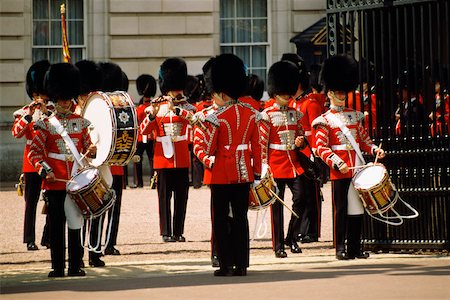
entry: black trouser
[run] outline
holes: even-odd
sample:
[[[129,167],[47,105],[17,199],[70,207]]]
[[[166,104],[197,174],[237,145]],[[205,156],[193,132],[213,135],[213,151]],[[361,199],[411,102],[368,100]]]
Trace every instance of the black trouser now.
[[[35,172],[24,172],[24,180],[25,186],[24,190],[25,208],[23,241],[24,243],[35,242],[35,234],[36,214],[37,206],[39,199],[41,188],[42,178]]]
[[[248,208],[248,203],[250,184],[247,183],[243,184],[227,184],[219,185],[215,184],[211,185],[213,208],[213,229],[217,244],[218,254],[221,269],[228,268],[235,266],[239,268],[245,268],[249,266],[249,229],[247,216]],[[230,221],[229,215],[230,205],[233,217]]]
[[[184,231],[184,225],[186,213],[189,185],[189,168],[176,168],[174,169],[158,169],[157,172],[158,180],[157,187],[159,203],[160,230],[160,234],[164,236],[181,236]],[[174,196],[173,231],[172,228],[172,221],[170,201],[172,197],[172,192]]]
[[[320,186],[319,182],[309,179],[305,177],[304,180],[306,181],[305,186],[307,190],[307,195],[305,199],[305,208],[303,213],[300,228],[300,234],[303,236],[309,235],[312,238],[318,238],[320,235],[321,208]]]
[[[63,271],[65,267],[65,225],[66,219],[64,209],[64,203],[66,195],[66,190],[51,190],[46,192],[48,200],[48,211],[50,230],[50,236],[52,268],[58,271]],[[82,249],[80,238],[80,229],[75,230],[69,229],[68,232],[68,237],[69,269],[76,271],[80,268]]]
[[[105,246],[106,248],[115,246],[117,243],[117,239],[119,223],[121,207],[122,193],[123,179],[123,175],[113,175],[113,180],[112,187],[116,194],[116,198],[115,203],[113,207],[109,209],[108,214],[108,224],[107,229],[111,228],[110,234],[109,241]]]
[[[192,166],[192,183],[194,188],[198,188],[202,186],[204,171],[204,167],[203,163],[199,160],[197,156],[193,155],[191,156]]]
[[[137,149],[135,155],[139,156],[140,157],[140,161],[136,163],[134,163],[134,183],[139,187],[143,187],[143,163],[142,165],[144,151],[146,152],[148,160],[149,160],[150,172],[150,177],[152,177],[154,172],[153,169],[153,154],[154,148],[153,150],[154,141],[152,140],[148,140],[147,143],[139,142],[137,144]]]
[[[347,215],[348,195],[348,190],[351,183],[351,178],[347,178],[343,179],[335,180],[332,183],[332,191],[334,219],[334,242],[336,251],[345,251],[345,240],[347,237],[347,253],[352,256],[358,254],[360,250],[360,241],[362,222],[362,215],[355,215],[349,216]]]
[[[304,174],[295,178],[285,179],[275,179],[279,190],[279,197],[283,199],[286,185],[291,190],[292,196],[292,210],[300,217],[298,218],[292,214],[289,224],[288,229],[286,236],[287,241],[295,240],[300,230],[301,220],[305,205],[305,200],[307,196],[307,191],[305,178]],[[275,225],[278,226],[283,226],[284,224],[279,223],[282,225]],[[280,237],[280,244],[282,241],[282,237]]]

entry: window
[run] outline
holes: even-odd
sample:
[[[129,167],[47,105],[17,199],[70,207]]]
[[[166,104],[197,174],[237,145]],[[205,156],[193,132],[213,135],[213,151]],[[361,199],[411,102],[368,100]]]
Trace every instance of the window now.
[[[60,5],[65,2],[66,6],[66,22],[68,41],[71,58],[73,63],[83,59],[83,51],[85,50],[84,9],[83,0],[65,0],[64,2],[59,0],[33,0],[33,15],[32,58],[34,62],[44,59],[48,59],[52,63],[56,63],[63,62],[62,45],[62,37]]]
[[[220,0],[220,25],[221,53],[232,53],[238,56],[242,59],[249,69],[249,73],[255,74],[259,76],[266,82],[266,77],[268,61],[268,29],[267,0]]]

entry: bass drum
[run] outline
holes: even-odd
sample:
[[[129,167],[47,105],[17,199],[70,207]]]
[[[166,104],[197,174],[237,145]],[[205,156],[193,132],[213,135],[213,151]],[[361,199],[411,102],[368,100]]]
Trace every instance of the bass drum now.
[[[98,166],[105,164],[122,166],[127,165],[130,160],[134,155],[137,147],[138,127],[136,109],[134,104],[127,92],[117,91],[108,93],[98,92],[91,93],[88,98],[82,112],[82,116],[91,122],[92,128],[90,132],[91,140],[97,147],[96,157],[91,161],[91,165]]]

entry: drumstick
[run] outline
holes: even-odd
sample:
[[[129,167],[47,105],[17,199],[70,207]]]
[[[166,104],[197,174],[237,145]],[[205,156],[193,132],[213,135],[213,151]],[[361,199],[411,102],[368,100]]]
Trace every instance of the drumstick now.
[[[58,178],[54,178],[54,181],[65,182],[66,183],[70,181],[71,180],[62,179]]]
[[[374,163],[375,164],[376,164],[379,157],[379,152],[377,152],[376,157]],[[380,144],[378,148],[381,149],[382,143],[381,141]]]
[[[348,167],[349,170],[363,168],[368,167],[365,165],[360,165],[362,166],[358,166]]]
[[[298,218],[299,218],[298,214],[296,213],[284,203],[284,201],[269,187],[262,182],[260,182],[264,185],[263,186],[267,188],[274,197],[275,195],[275,198],[285,206],[292,214]]]

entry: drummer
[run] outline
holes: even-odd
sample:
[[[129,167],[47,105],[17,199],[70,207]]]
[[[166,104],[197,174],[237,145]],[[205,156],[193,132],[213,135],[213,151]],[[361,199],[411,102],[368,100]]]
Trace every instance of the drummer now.
[[[82,221],[81,213],[72,200],[68,198],[66,191],[66,182],[78,169],[80,163],[73,158],[83,154],[90,155],[96,153],[96,148],[92,145],[88,132],[89,121],[73,113],[73,99],[79,95],[80,85],[80,78],[78,69],[70,63],[59,63],[51,66],[46,76],[46,88],[50,99],[56,102],[56,113],[50,117],[36,122],[35,127],[36,134],[32,141],[28,158],[39,174],[43,179],[43,187],[46,191],[46,196],[48,200],[48,212],[50,227],[50,235],[52,270],[47,277],[63,277],[65,266],[65,224],[66,218],[68,223],[68,247],[69,261],[68,276],[85,276],[85,272],[80,267],[82,250],[80,236]],[[64,130],[69,138],[67,143],[57,131]],[[77,154],[70,151],[69,140],[76,146]]]
[[[330,178],[332,182],[332,192],[334,216],[334,241],[337,260],[343,260],[359,258],[363,259],[368,258],[369,254],[362,251],[360,238],[362,225],[362,218],[364,211],[362,204],[351,183],[355,171],[354,167],[360,165],[357,152],[364,151],[382,158],[386,155],[383,150],[372,143],[361,122],[364,118],[364,114],[345,107],[345,101],[348,94],[356,89],[358,82],[358,66],[355,60],[351,57],[343,55],[329,57],[324,63],[321,77],[331,104],[329,110],[313,121],[312,125],[316,130],[315,138],[316,138],[317,153],[330,168]],[[344,242],[347,236],[347,243]]]
[[[284,240],[284,227],[283,206],[281,202],[276,201],[271,205],[272,227],[272,239],[273,249],[277,258],[287,258],[284,245],[289,246],[292,253],[302,253],[296,241],[295,229],[300,227],[301,215],[304,210],[306,194],[310,189],[305,185],[306,179],[298,158],[297,147],[304,147],[304,135],[301,123],[302,113],[287,105],[296,93],[300,78],[296,65],[289,61],[281,61],[273,64],[269,70],[268,77],[268,94],[274,100],[274,104],[264,109],[261,115],[260,129],[263,166],[269,168],[279,189],[279,197],[283,200],[286,184],[290,189],[293,195],[293,210],[299,217],[292,215],[289,224],[286,240]]]

